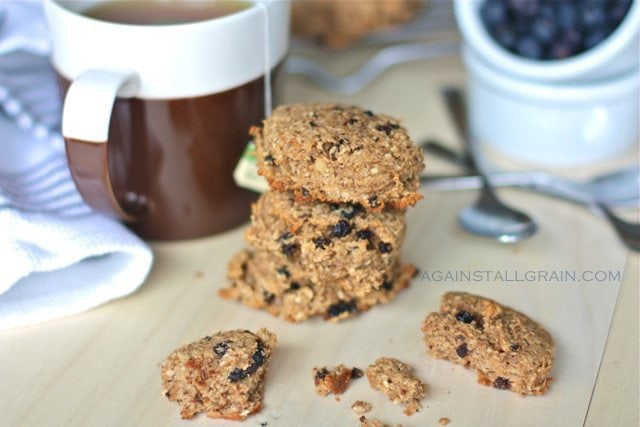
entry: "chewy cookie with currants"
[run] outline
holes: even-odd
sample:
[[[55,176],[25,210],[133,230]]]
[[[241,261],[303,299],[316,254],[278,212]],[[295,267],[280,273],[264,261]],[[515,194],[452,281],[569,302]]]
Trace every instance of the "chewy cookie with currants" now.
[[[544,394],[547,390],[552,379],[550,373],[552,368],[555,346],[553,338],[543,327],[520,312],[483,297],[461,292],[449,292],[443,295],[439,312],[429,313],[422,326],[427,353],[436,358],[446,359],[462,365],[477,372],[479,383],[501,389],[510,390],[524,396]]]
[[[304,271],[307,278],[317,284],[335,282],[336,286],[355,296],[362,296],[374,289],[380,289],[391,280],[405,235],[406,221],[402,211],[388,209],[381,212],[367,212],[360,205],[313,202],[297,202],[293,194],[268,191],[261,196],[252,208],[251,224],[245,236],[250,246],[269,252],[274,274],[293,264],[295,269]],[[288,287],[286,274],[279,274],[284,286]]]
[[[244,330],[235,330],[220,332],[191,343],[172,352],[161,365],[161,372],[163,392],[167,398],[179,404],[181,417],[188,420],[198,413],[205,413],[207,417],[235,420],[244,420],[247,416],[260,410],[264,389],[264,382],[270,358],[276,343],[276,335],[263,328],[255,333]]]
[[[271,188],[277,191],[292,191],[298,201],[313,200],[324,202],[360,204],[364,209],[380,211],[386,206],[391,208],[402,209],[413,205],[422,198],[419,192],[419,174],[424,167],[422,150],[412,142],[407,132],[395,118],[351,106],[327,103],[323,104],[299,104],[280,106],[263,123],[263,127],[253,127],[250,132],[256,144],[258,173],[266,178]]]

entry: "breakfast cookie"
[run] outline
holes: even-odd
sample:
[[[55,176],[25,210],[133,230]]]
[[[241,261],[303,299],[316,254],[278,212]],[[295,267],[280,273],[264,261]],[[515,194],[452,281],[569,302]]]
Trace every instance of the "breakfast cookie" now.
[[[333,0],[295,0],[292,4],[292,33],[298,37],[310,39],[324,45],[334,48],[344,47],[371,33],[412,20],[424,6],[424,0],[395,0],[373,1]]]
[[[478,383],[512,391],[524,395],[537,395],[545,393],[551,381],[550,372],[552,368],[555,346],[553,338],[543,327],[523,314],[489,299],[463,292],[449,292],[443,295],[439,312],[429,314],[423,324],[422,329],[428,354],[434,357],[450,360],[478,372]]]
[[[373,389],[381,391],[393,402],[406,404],[404,411],[405,415],[409,416],[414,414],[420,410],[420,401],[426,396],[427,386],[415,377],[410,366],[394,358],[383,357],[376,360],[374,364],[370,365],[366,370],[366,374],[370,384]]]
[[[168,399],[179,402],[181,418],[188,419],[201,412],[212,418],[223,418],[233,420],[241,420],[260,410],[264,389],[263,383],[268,366],[269,359],[275,347],[276,335],[263,328],[256,333],[244,330],[234,330],[222,332],[206,337],[177,349],[168,356],[163,363],[161,369],[163,392]]]
[[[322,316],[325,320],[336,321],[345,319],[376,305],[389,302],[395,298],[400,291],[407,287],[416,270],[414,266],[397,264],[394,268],[393,275],[385,285],[379,289],[372,290],[363,296],[350,295],[332,283],[315,283],[302,274],[298,277],[292,275],[293,267],[265,274],[255,267],[254,260],[255,252],[244,250],[234,256],[230,262],[228,270],[229,286],[219,291],[219,295],[226,299],[237,299],[249,307],[263,309],[276,316],[292,322],[299,322],[313,316]],[[271,283],[282,280],[280,276],[286,276],[291,275],[288,279],[290,284],[284,291],[271,292],[280,285]]]
[[[414,205],[422,196],[417,192],[419,188],[419,174],[424,167],[422,150],[412,142],[407,132],[396,119],[352,106],[325,103],[321,104],[299,104],[280,106],[263,123],[263,127],[254,127],[249,131],[255,140],[258,173],[266,178],[273,190],[280,191],[293,191],[297,200],[359,204],[367,210],[381,210],[386,206],[399,209]]]
[[[354,379],[360,378],[363,374],[361,370],[357,368],[349,368],[341,363],[340,365],[331,369],[327,369],[326,367],[313,369],[313,375],[316,393],[322,396],[326,396],[329,394],[334,394],[336,395],[344,393],[348,386],[350,381]]]
[[[372,289],[380,289],[391,276],[405,236],[406,224],[404,212],[397,210],[386,210],[379,212],[367,212],[360,205],[313,202],[297,202],[293,193],[269,191],[261,195],[252,208],[251,224],[245,236],[251,246],[269,252],[269,256],[260,261],[267,268],[278,268],[293,263],[304,271],[305,276],[316,283],[335,281],[348,293],[362,295]]]

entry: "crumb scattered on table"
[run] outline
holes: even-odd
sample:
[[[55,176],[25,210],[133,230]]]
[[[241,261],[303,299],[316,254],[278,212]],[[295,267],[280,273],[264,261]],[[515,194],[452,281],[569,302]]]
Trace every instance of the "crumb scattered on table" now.
[[[365,413],[370,411],[372,409],[372,405],[368,402],[357,400],[351,406],[352,411],[358,415],[361,415]]]
[[[448,418],[444,417],[442,418],[440,418],[438,422],[439,422],[439,424],[444,426],[449,424],[450,420]]]
[[[408,365],[394,358],[379,358],[371,365],[367,369],[366,373],[371,387],[384,393],[388,399],[396,403],[402,403],[406,405],[403,411],[405,415],[410,416],[420,411],[420,402],[426,395],[427,386],[419,380],[413,376],[411,367]]]
[[[363,374],[361,370],[357,368],[349,368],[343,364],[341,364],[329,370],[329,369],[325,367],[313,369],[315,389],[318,394],[322,396],[326,396],[329,394],[342,394],[347,389],[349,382],[353,379],[360,378]]]

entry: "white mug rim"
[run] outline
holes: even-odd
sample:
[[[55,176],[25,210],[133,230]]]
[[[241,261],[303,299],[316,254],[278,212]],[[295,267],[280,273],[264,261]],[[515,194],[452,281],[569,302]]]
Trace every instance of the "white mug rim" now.
[[[278,0],[241,0],[245,2],[251,3],[250,7],[222,16],[189,22],[165,24],[131,24],[115,22],[91,17],[84,15],[80,12],[69,9],[63,3],[69,0],[44,0],[54,5],[61,13],[102,26],[109,27],[114,27],[114,29],[125,27],[133,27],[142,31],[160,31],[165,32],[171,28],[183,29],[183,27],[212,25],[212,23],[225,21],[242,19],[254,13],[258,13],[258,4],[262,2],[272,2]],[[109,2],[111,0],[99,0],[92,2],[97,4]],[[76,4],[89,3],[86,1],[77,1]]]

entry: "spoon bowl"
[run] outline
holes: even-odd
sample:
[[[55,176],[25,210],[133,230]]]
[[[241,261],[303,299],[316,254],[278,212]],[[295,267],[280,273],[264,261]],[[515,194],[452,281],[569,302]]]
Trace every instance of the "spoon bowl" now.
[[[538,228],[536,223],[527,215],[519,211],[504,205],[498,200],[490,187],[485,185],[482,188],[480,196],[477,202],[473,205],[468,206],[460,211],[458,215],[459,224],[466,230],[474,234],[494,239],[504,243],[513,243],[529,237],[535,234]]]
[[[536,233],[538,228],[534,220],[524,213],[508,206],[499,200],[487,178],[477,165],[473,156],[473,150],[471,150],[469,136],[466,121],[466,112],[462,92],[456,88],[448,87],[443,92],[448,110],[468,149],[466,161],[468,168],[480,177],[482,185],[480,195],[476,203],[461,210],[458,216],[458,221],[464,229],[474,234],[494,239],[504,243],[516,242],[529,237]]]

